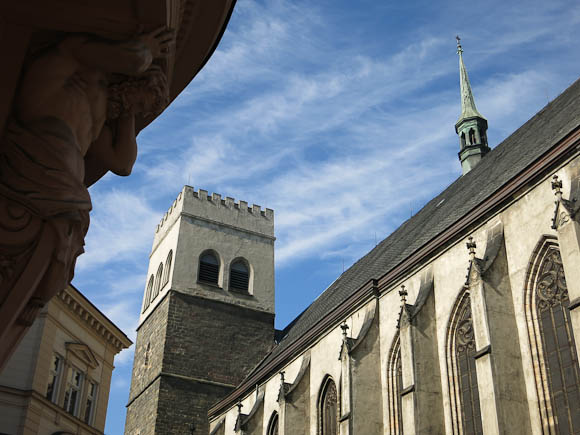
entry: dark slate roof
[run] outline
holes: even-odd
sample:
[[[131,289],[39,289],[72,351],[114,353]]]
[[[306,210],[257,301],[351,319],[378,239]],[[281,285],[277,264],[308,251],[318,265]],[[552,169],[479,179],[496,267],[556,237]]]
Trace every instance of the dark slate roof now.
[[[566,90],[484,157],[478,165],[469,172],[459,178],[440,194],[428,203],[423,208],[347,270],[302,313],[282,331],[282,341],[259,366],[264,366],[278,354],[312,328],[328,313],[343,302],[354,292],[373,278],[377,279],[387,273],[420,248],[448,228],[504,185],[546,152],[560,140],[580,124],[580,78]]]

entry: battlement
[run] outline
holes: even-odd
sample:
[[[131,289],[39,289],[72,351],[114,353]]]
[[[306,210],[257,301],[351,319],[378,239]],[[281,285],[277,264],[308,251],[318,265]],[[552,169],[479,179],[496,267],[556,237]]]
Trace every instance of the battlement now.
[[[192,186],[185,185],[157,226],[153,246],[154,248],[165,233],[178,218],[184,214],[221,224],[261,234],[270,237],[274,237],[274,210],[267,208],[263,209],[260,205],[254,204],[250,205],[245,201],[241,200],[237,201],[233,198],[228,196],[224,198],[218,193],[210,193],[203,189],[194,190]]]

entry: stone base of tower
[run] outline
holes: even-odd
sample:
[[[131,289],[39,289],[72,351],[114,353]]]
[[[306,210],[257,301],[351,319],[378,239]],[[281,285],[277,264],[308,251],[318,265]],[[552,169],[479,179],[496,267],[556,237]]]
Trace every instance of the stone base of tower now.
[[[211,300],[170,290],[139,329],[136,346],[130,400],[128,406],[125,434],[131,435],[191,433],[191,424],[196,427],[195,433],[208,433],[209,425],[207,415],[209,408],[233,390],[273,346],[274,315],[244,307]]]
[[[138,398],[128,410],[125,430],[125,434],[151,435],[156,434],[188,434],[193,433],[205,434],[209,433],[209,424],[207,414],[209,408],[233,390],[231,387],[218,386],[162,374],[146,392]]]

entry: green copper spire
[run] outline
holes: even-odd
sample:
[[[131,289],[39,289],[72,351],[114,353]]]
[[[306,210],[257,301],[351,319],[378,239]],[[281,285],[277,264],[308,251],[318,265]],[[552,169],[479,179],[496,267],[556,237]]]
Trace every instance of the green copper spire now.
[[[462,112],[458,122],[465,118],[479,117],[485,119],[478,111],[476,107],[469,79],[462,56],[463,50],[461,45],[459,36],[456,36],[457,44],[457,53],[459,56],[460,80],[461,102]]]
[[[461,45],[459,36],[457,36],[457,52],[459,56],[460,79],[461,101],[461,114],[455,126],[455,130],[460,139],[460,148],[459,157],[464,175],[472,169],[490,149],[487,143],[487,121],[478,111],[476,107],[468,76],[463,59],[463,50]]]

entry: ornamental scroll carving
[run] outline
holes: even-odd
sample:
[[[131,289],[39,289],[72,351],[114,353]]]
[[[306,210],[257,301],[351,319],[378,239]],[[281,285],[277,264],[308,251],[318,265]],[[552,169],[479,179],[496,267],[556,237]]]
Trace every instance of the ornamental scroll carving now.
[[[557,304],[560,304],[569,298],[565,279],[563,266],[560,253],[557,249],[550,249],[546,255],[541,265],[536,284],[537,307],[540,312],[544,311]]]
[[[469,300],[467,297],[466,303],[463,303],[462,311],[460,312],[458,326],[457,324],[456,335],[457,353],[462,353],[468,351],[473,351],[475,348],[475,342],[471,311]]]

